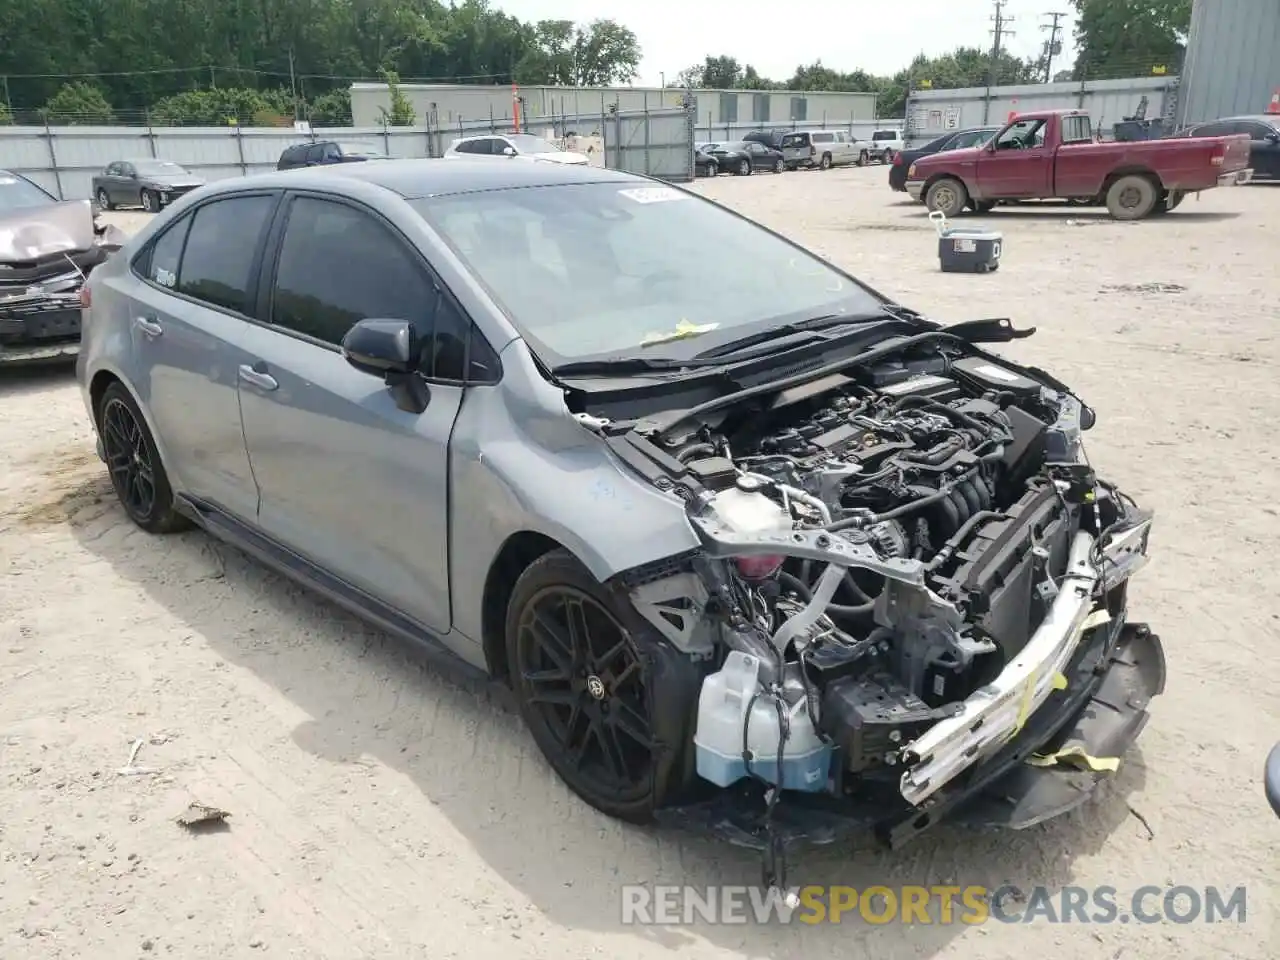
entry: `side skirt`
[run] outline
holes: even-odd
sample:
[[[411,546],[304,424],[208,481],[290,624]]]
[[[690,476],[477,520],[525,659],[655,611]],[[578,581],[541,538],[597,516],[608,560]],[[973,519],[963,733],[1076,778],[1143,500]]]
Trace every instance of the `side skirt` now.
[[[411,644],[418,649],[451,680],[461,685],[509,692],[507,686],[490,677],[486,671],[468,662],[456,653],[437,635],[416,621],[363,591],[328,573],[310,561],[241,522],[213,505],[180,495],[176,499],[176,508],[210,535],[236,547],[266,566],[324,597],[366,622]],[[509,695],[499,697],[509,703]]]

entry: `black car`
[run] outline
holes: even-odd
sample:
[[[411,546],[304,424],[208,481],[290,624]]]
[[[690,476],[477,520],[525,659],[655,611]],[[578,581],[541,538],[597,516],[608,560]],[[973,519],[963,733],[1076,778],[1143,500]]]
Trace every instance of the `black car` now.
[[[81,332],[81,289],[86,277],[126,240],[118,228],[100,223],[88,199],[60,201],[22,175],[0,169],[0,364],[54,360],[73,356],[78,352]]]
[[[782,173],[786,169],[782,151],[778,149],[768,147],[754,139],[716,145],[709,155],[716,161],[719,171],[728,171],[740,176],[749,175],[757,170],[769,170],[775,173]]]
[[[793,131],[782,129],[754,131],[745,134],[742,138],[743,142],[756,142],[775,150],[781,150],[783,137]]]
[[[339,163],[361,162],[376,159],[388,159],[386,154],[367,144],[337,141],[314,141],[295,145],[285,149],[279,158],[277,169],[281,170]]]
[[[997,126],[986,126],[953,131],[943,135],[919,148],[904,150],[896,154],[889,169],[888,180],[891,189],[904,193],[908,170],[912,163],[921,157],[952,150],[980,146],[1001,129]]]
[[[1280,115],[1256,115],[1221,119],[1192,126],[1180,131],[1177,136],[1209,137],[1247,134],[1251,137],[1250,163],[1255,181],[1280,181]]]
[[[121,206],[139,206],[149,212],[156,212],[179,197],[205,184],[204,179],[191,173],[176,162],[155,158],[114,161],[92,179],[92,194],[101,210],[111,210]]]
[[[716,176],[719,172],[719,165],[711,151],[720,145],[712,143],[694,143],[694,160],[695,176]]]

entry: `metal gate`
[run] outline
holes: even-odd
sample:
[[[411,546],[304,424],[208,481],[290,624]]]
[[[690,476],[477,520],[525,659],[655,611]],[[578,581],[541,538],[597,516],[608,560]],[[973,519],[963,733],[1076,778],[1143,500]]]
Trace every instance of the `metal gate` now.
[[[688,182],[694,179],[693,149],[695,114],[691,107],[631,112],[615,112],[606,117],[604,128],[605,165],[613,169],[650,176],[674,182]]]

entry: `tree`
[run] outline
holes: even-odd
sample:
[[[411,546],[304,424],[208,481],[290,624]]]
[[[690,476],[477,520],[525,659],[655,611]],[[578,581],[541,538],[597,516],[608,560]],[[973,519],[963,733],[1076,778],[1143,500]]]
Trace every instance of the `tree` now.
[[[1079,16],[1075,34],[1078,51],[1072,79],[1100,79],[1150,75],[1155,67],[1165,67],[1171,74],[1179,69],[1191,20],[1191,0],[1072,0]]]
[[[675,79],[675,86],[682,88],[704,88],[704,67],[700,63],[685,68],[678,72]]]
[[[6,125],[12,122],[12,116],[6,103],[0,103],[0,125]]]
[[[615,21],[604,19],[580,26],[566,20],[542,20],[533,27],[531,45],[516,66],[516,77],[519,83],[531,85],[601,86],[631,80],[636,75],[640,59],[640,50],[635,34]]]
[[[702,79],[701,86],[710,89],[733,89],[741,86],[745,71],[736,59],[727,55],[713,56],[708,55],[705,59],[702,69]]]
[[[274,126],[291,123],[294,110],[292,98],[289,91],[282,89],[268,90],[222,87],[217,89],[185,92],[161,99],[154,104],[149,113],[150,122],[157,125],[180,126],[224,126],[230,124]]]
[[[49,123],[71,125],[109,125],[112,121],[112,109],[101,90],[86,81],[66,83],[45,105],[44,109]]]
[[[349,125],[352,121],[351,94],[349,89],[336,89],[315,98],[309,105],[309,119],[313,125],[323,127],[336,127]]]
[[[390,109],[380,106],[379,110],[384,124],[398,126],[412,126],[416,121],[416,113],[411,102],[401,89],[398,75],[394,71],[384,70],[383,77],[388,87],[390,102]]]

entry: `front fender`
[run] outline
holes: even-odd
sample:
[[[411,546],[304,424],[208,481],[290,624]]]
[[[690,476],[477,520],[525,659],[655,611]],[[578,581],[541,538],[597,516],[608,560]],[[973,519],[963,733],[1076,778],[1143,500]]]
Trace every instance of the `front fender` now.
[[[600,582],[625,570],[691,550],[701,545],[681,501],[652,487],[630,472],[607,448],[603,440],[575,421],[565,406],[562,393],[538,376],[522,340],[513,341],[502,353],[504,379],[498,386],[469,388],[453,432],[450,449],[450,576],[455,628],[469,637],[480,637],[483,590],[489,570],[508,539],[519,533],[537,533],[556,541],[574,553]]]

